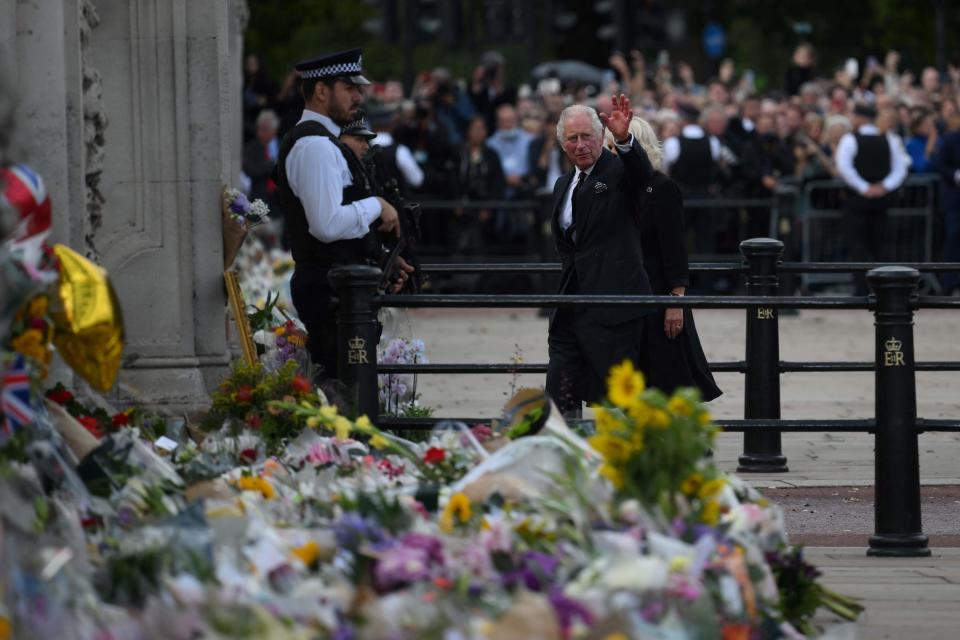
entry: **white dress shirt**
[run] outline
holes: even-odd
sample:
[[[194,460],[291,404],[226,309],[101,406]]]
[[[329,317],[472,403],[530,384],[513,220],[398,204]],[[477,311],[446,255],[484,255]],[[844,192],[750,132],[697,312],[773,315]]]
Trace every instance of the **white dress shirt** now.
[[[401,143],[397,143],[396,154],[395,154],[397,167],[403,176],[405,180],[411,187],[416,188],[420,187],[423,183],[424,179],[424,173],[414,157],[409,147]],[[394,141],[393,136],[387,132],[380,132],[371,143],[384,147],[390,146]]]
[[[680,142],[678,137],[671,137],[664,140],[663,153],[663,171],[666,173],[668,169],[680,156]],[[704,130],[699,125],[692,124],[684,126],[681,135],[686,138],[696,139],[703,138],[706,134]],[[714,161],[719,161],[721,154],[721,144],[719,140],[716,136],[710,136],[710,141],[711,155]]]
[[[564,197],[564,203],[561,209],[558,222],[563,230],[567,230],[572,223],[572,199],[573,191],[577,184],[581,173],[586,173],[588,177],[595,166],[595,164],[584,171],[575,166],[573,179],[568,187]],[[627,142],[623,144],[615,143],[620,153],[625,153],[631,150],[633,142],[633,136],[631,135]]]
[[[858,150],[856,138],[852,133],[846,133],[840,140],[837,148],[835,161],[838,172],[847,185],[862,195],[866,193],[870,185],[855,169],[853,162]],[[892,191],[899,187],[906,177],[909,165],[909,157],[904,148],[902,141],[898,135],[888,131],[886,136],[890,149],[891,170],[881,182],[882,186],[888,191]],[[881,135],[879,130],[874,124],[864,124],[857,130],[860,135]]]
[[[323,242],[361,238],[368,232],[370,224],[380,216],[381,208],[379,201],[374,197],[365,198],[346,205],[342,204],[344,187],[352,185],[352,177],[346,159],[333,142],[324,136],[305,136],[296,142],[287,157],[286,162],[287,177],[292,191],[303,204],[310,234]],[[299,122],[314,121],[321,123],[333,136],[339,136],[341,128],[327,116],[305,109]]]

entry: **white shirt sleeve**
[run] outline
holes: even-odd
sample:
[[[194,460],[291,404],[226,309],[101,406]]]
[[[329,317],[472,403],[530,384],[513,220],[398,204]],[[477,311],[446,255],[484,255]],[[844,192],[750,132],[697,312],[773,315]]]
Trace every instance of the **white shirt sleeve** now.
[[[629,152],[632,148],[634,138],[632,134],[630,134],[626,142],[622,144],[618,143],[614,141],[615,145],[621,153],[625,153]]]
[[[346,205],[342,204],[344,187],[353,183],[345,158],[331,141],[321,136],[308,136],[297,141],[286,160],[287,175],[291,189],[303,204],[310,234],[323,242],[361,238],[368,232],[370,224],[379,217],[381,210],[380,202],[372,196]]]
[[[853,160],[857,152],[857,146],[856,139],[852,133],[845,133],[841,139],[837,148],[835,162],[838,172],[847,185],[861,194],[865,194],[869,187],[869,183],[860,176],[853,165]]]
[[[677,137],[671,137],[664,140],[663,151],[663,156],[662,163],[664,172],[667,172],[670,166],[679,158],[680,152],[680,145]]]
[[[406,145],[398,144],[396,151],[396,163],[404,178],[409,185],[416,188],[423,184],[424,174],[419,165],[414,158],[410,150]]]
[[[709,138],[710,142],[711,151],[712,159],[716,162],[720,160],[721,156],[721,144],[719,138],[711,135]]]
[[[901,137],[895,134],[888,133],[886,137],[890,147],[891,159],[891,172],[883,179],[882,184],[887,191],[892,191],[898,188],[902,184],[906,177],[911,161],[905,149]]]

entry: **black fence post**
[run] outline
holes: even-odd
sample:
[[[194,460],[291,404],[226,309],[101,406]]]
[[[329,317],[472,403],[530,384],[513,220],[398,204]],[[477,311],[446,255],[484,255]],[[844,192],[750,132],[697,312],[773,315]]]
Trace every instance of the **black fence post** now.
[[[875,318],[875,401],[876,423],[875,446],[875,534],[869,538],[868,556],[931,556],[927,536],[922,534],[916,405],[912,296],[916,292],[920,277],[919,272],[913,268],[891,266],[872,269],[865,278],[876,295]]]
[[[374,422],[379,412],[376,358],[376,348],[379,337],[377,318],[373,303],[381,277],[381,271],[377,268],[364,265],[350,265],[333,269],[329,272],[328,279],[339,300],[337,312],[337,341],[338,367],[337,378],[345,387],[346,399],[355,417],[366,414]]]
[[[777,309],[770,307],[747,307],[746,312],[746,365],[744,418],[780,418],[779,341]],[[778,293],[778,267],[784,248],[782,241],[766,238],[755,238],[740,242],[740,250],[748,265],[746,280],[747,295],[772,296]],[[743,453],[739,458],[738,472],[788,472],[787,460],[781,451],[781,435],[779,431],[746,431],[744,435]]]

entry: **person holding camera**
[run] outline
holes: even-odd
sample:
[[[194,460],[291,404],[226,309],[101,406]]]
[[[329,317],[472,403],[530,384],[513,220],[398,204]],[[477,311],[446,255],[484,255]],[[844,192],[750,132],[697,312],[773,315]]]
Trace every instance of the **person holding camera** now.
[[[371,225],[379,219],[379,231],[399,234],[398,211],[383,198],[375,196],[369,177],[358,159],[339,139],[341,128],[354,120],[363,101],[362,86],[370,83],[362,74],[360,48],[303,61],[295,66],[302,79],[301,86],[305,107],[299,123],[284,136],[278,156],[276,181],[287,222],[286,230],[295,266],[291,287],[293,303],[308,332],[307,348],[314,363],[320,366],[323,377],[335,377],[337,360],[336,298],[326,276],[333,267],[352,264],[369,264],[376,256],[370,254]],[[414,269],[406,264],[401,279],[405,280]]]

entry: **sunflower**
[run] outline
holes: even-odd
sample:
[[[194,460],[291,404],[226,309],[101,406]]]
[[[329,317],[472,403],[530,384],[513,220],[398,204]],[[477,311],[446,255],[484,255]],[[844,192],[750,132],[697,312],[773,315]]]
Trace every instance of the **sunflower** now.
[[[619,490],[623,489],[625,483],[623,470],[620,468],[605,462],[599,469],[599,473],[604,477],[611,482],[615,489]]]
[[[456,522],[465,523],[471,519],[472,515],[472,511],[469,498],[463,492],[459,492],[452,495],[444,508],[439,520],[439,524],[442,531],[450,534],[453,530]]]
[[[641,372],[635,370],[631,361],[627,359],[622,363],[613,367],[607,379],[608,393],[611,402],[622,408],[627,408],[635,402],[637,397],[644,389],[644,379]]]
[[[683,416],[691,416],[693,413],[693,405],[685,398],[675,394],[667,403],[667,409],[676,415]]]

